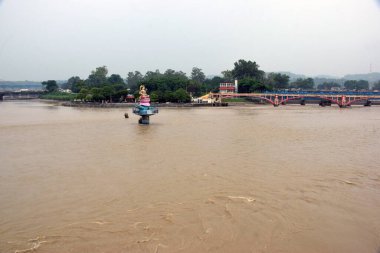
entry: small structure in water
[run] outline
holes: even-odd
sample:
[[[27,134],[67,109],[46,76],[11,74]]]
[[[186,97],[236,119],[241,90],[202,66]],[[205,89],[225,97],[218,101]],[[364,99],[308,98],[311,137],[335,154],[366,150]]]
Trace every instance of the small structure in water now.
[[[133,109],[133,113],[142,117],[139,120],[139,124],[149,124],[149,117],[154,114],[158,113],[158,108],[154,107],[150,105],[150,98],[148,94],[147,96],[146,90],[144,85],[140,85],[140,89],[139,94],[140,94],[139,103],[135,105]]]

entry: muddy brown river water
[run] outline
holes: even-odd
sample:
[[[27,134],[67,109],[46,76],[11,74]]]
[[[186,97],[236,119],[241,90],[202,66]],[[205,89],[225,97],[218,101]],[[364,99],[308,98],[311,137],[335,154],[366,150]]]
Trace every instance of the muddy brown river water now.
[[[41,102],[0,102],[0,252],[58,252],[228,252],[335,253],[380,252],[380,106],[347,108],[289,105],[276,108],[268,106],[213,108],[162,108],[157,116],[151,117],[151,126],[137,125],[138,117],[131,114],[131,109],[68,108]],[[125,111],[130,113],[130,119],[123,118]]]

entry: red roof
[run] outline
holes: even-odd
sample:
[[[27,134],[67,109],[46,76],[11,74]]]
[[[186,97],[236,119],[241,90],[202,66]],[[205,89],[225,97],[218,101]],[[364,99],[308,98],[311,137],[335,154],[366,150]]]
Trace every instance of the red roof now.
[[[218,89],[223,90],[235,90],[235,87],[233,86],[229,86],[231,87],[221,87]]]

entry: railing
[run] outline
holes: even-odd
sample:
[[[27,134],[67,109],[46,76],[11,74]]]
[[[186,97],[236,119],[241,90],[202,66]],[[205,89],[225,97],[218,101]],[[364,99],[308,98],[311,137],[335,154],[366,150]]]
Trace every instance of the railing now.
[[[276,91],[268,91],[262,92],[262,94],[275,95],[303,95],[307,94],[318,95],[339,95],[368,96],[380,96],[380,92],[362,91],[283,91],[280,90]]]

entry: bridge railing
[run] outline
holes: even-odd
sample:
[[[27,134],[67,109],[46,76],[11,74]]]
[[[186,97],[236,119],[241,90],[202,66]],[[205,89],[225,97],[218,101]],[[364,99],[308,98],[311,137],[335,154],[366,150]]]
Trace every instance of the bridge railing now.
[[[380,96],[380,92],[362,91],[287,91],[280,90],[276,91],[267,91],[263,92],[263,94],[274,95],[295,95],[293,94],[302,95],[308,94],[321,95],[342,95],[371,96]]]

